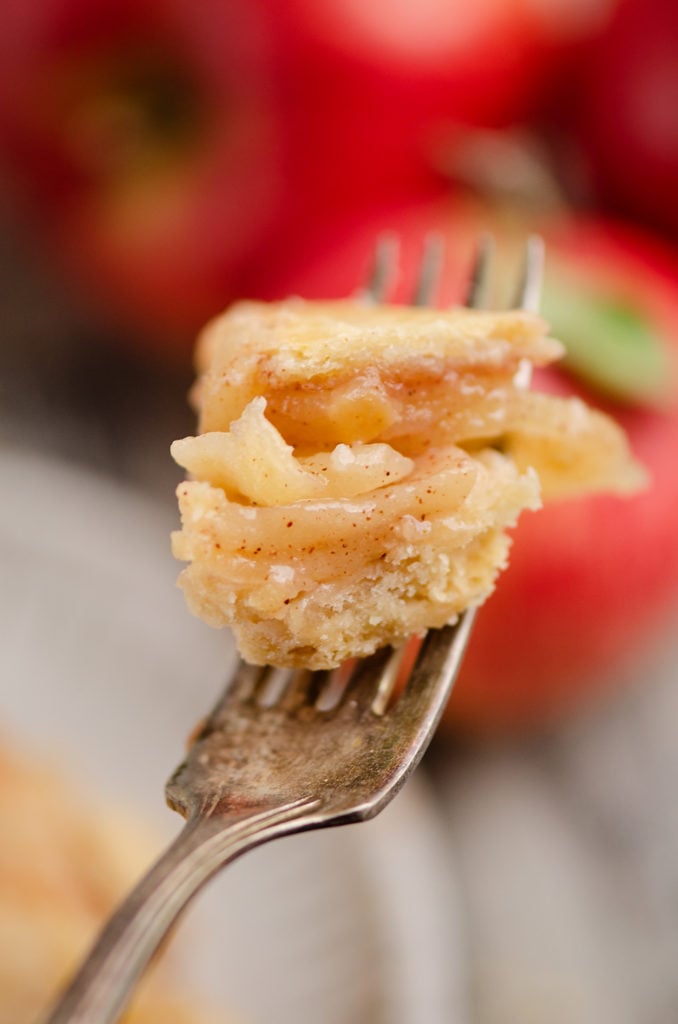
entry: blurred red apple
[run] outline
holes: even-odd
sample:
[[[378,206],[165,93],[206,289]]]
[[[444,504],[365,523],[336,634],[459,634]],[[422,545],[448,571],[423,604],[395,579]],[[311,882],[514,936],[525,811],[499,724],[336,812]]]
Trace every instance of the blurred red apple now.
[[[598,200],[606,205],[643,219],[663,232],[669,231],[678,236],[678,28],[678,7],[674,0],[619,0],[614,15],[604,31],[591,47],[588,60],[584,63],[576,101],[563,105],[561,112],[580,144]]]
[[[502,126],[524,119],[539,110],[566,54],[596,28],[612,0],[551,0],[550,4],[531,0],[475,0],[467,4],[438,0],[279,0],[272,3],[284,34],[290,134],[296,149],[304,158],[298,169],[300,183],[316,210],[378,199],[382,201],[434,185],[436,148],[450,125]]]
[[[468,266],[480,231],[491,229],[499,241],[495,270],[504,287],[495,290],[503,303],[513,283],[520,249],[528,230],[539,229],[547,240],[547,266],[543,310],[554,331],[569,347],[568,362],[541,375],[539,387],[578,392],[619,419],[627,431],[633,448],[651,472],[651,489],[627,500],[605,496],[550,504],[536,514],[526,513],[515,532],[510,564],[481,613],[446,719],[476,731],[506,731],[541,725],[577,708],[614,685],[620,665],[647,641],[678,594],[678,532],[674,526],[678,501],[678,260],[650,239],[603,220],[563,216],[528,222],[522,214],[507,214],[458,198],[445,203],[385,210],[367,222],[342,225],[269,280],[267,292],[271,297],[294,293],[312,297],[343,296],[358,286],[370,265],[375,237],[386,228],[396,232],[401,242],[401,275],[395,295],[404,301],[411,292],[424,236],[432,230],[443,234],[449,262],[440,292],[444,302],[459,301],[463,294]]]
[[[197,5],[185,0],[26,0],[4,8],[0,48],[0,151],[3,168],[42,234],[86,295],[104,303],[109,316],[142,329],[163,348],[179,342],[186,348],[201,323],[236,292],[239,267],[261,249],[286,208],[281,128],[272,81],[268,14],[262,4],[208,0]]]
[[[34,219],[83,296],[98,302],[108,316],[139,329],[163,351],[174,345],[185,353],[200,324],[242,289],[241,270],[261,267],[271,252],[290,251],[316,224],[388,198],[438,193],[446,184],[436,168],[436,150],[450,123],[504,124],[526,116],[540,105],[564,53],[589,34],[610,0],[558,0],[546,5],[535,0],[479,0],[469,5],[430,0],[367,3],[359,0],[133,0],[12,0],[4,12],[0,43],[0,160]]]

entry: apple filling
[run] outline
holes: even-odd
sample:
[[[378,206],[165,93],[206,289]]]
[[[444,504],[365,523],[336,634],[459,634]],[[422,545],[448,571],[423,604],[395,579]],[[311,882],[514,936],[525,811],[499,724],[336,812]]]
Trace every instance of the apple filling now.
[[[189,564],[179,577],[191,610],[213,626],[232,626],[242,655],[251,662],[326,668],[448,622],[487,597],[508,557],[508,530],[523,509],[538,508],[541,498],[597,490],[630,491],[642,484],[644,472],[630,456],[624,435],[613,421],[579,401],[530,392],[521,387],[521,366],[547,364],[562,353],[540,318],[523,312],[438,311],[352,302],[317,303],[292,300],[278,304],[241,303],[208,326],[200,340],[195,398],[200,412],[199,435],[174,442],[171,453],[191,477],[177,489],[183,528],[173,536],[173,554]]]

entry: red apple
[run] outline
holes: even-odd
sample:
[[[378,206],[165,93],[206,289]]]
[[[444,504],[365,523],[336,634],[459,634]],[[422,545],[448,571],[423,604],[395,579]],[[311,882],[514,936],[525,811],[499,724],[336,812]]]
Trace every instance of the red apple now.
[[[591,47],[589,57],[581,70],[576,99],[560,108],[579,145],[599,201],[607,206],[645,220],[660,230],[678,235],[678,10],[674,0],[621,0],[605,30]]]
[[[274,0],[273,6],[285,39],[284,52],[289,131],[297,153],[304,156],[298,168],[299,182],[315,210],[405,195],[407,190],[427,188],[436,181],[435,154],[450,125],[503,126],[526,118],[540,107],[566,53],[595,29],[611,0],[588,0],[574,4],[565,0],[537,3],[532,0],[477,0],[465,4],[439,0]]]
[[[99,303],[109,316],[140,329],[163,351],[176,343],[185,354],[200,324],[242,289],[241,270],[265,265],[269,251],[292,250],[309,228],[379,199],[436,193],[443,187],[434,156],[449,121],[493,125],[514,121],[540,106],[563,53],[589,33],[609,0],[557,0],[547,5],[530,0],[479,0],[466,6],[431,0],[365,3],[361,0],[142,0],[24,0],[7,6],[0,35],[0,161],[82,296]]]
[[[84,294],[104,303],[110,317],[141,328],[163,348],[179,341],[186,349],[202,321],[236,293],[239,267],[261,249],[287,209],[282,133],[273,78],[268,14],[264,4],[206,0],[198,6],[186,0],[104,0],[92,5],[83,0],[26,0],[3,9],[3,30],[0,36],[0,150],[3,167],[39,229]]]
[[[619,678],[618,667],[649,638],[678,594],[678,532],[674,526],[678,501],[678,259],[646,237],[601,220],[566,216],[534,224],[547,240],[547,272],[543,307],[557,337],[571,343],[569,365],[545,373],[538,384],[561,391],[575,389],[622,421],[634,450],[651,472],[652,487],[629,500],[604,496],[550,504],[537,513],[525,513],[515,533],[510,565],[482,610],[447,718],[472,730],[513,730],[547,723],[593,699]],[[269,296],[297,293],[311,297],[341,296],[358,286],[370,263],[376,234],[385,229],[396,231],[401,240],[402,272],[396,296],[407,299],[426,232],[441,232],[447,245],[448,265],[441,290],[444,301],[460,300],[474,244],[481,230],[493,229],[499,241],[496,268],[505,281],[529,227],[522,215],[506,216],[463,200],[384,211],[367,222],[347,225],[310,247],[299,261],[268,281]]]

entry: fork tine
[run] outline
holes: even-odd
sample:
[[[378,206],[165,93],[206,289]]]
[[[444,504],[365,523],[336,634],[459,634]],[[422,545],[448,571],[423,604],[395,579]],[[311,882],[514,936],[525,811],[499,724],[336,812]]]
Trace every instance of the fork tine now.
[[[291,687],[294,681],[294,670],[290,668],[283,668],[271,666],[266,674],[262,684],[258,689],[256,696],[256,702],[260,708],[274,707],[280,701]]]
[[[486,233],[480,237],[473,259],[469,280],[463,304],[470,308],[483,308],[487,302],[490,276],[490,266],[494,250],[494,240],[490,234]]]
[[[540,236],[532,235],[526,240],[520,279],[515,298],[515,306],[527,311],[537,313],[539,309],[544,265],[544,243]],[[525,389],[529,387],[531,383],[533,368],[529,360],[523,359],[513,379],[517,387]]]
[[[267,667],[250,664],[238,658],[232,676],[211,716],[215,715],[219,708],[249,699],[256,691],[267,671]]]
[[[442,270],[444,258],[444,238],[437,232],[430,232],[424,240],[424,249],[411,303],[415,306],[432,305],[435,292]]]
[[[431,715],[432,727],[436,725],[448,700],[468,642],[476,611],[474,607],[463,613],[455,624],[428,632],[422,644],[406,685],[388,714],[393,715],[395,729],[399,718],[403,720],[427,714]]]
[[[389,666],[394,658],[398,657],[400,651],[387,646],[381,648],[369,656],[356,661],[344,691],[334,713],[336,717],[352,718],[373,712],[373,704],[379,692],[381,682],[389,673]]]
[[[537,313],[539,309],[545,257],[545,249],[543,240],[540,236],[532,235],[526,241],[521,277],[517,291],[515,302],[516,307],[530,312]]]
[[[406,641],[393,650],[383,668],[371,706],[372,713],[381,717],[385,714],[400,676],[410,642]]]
[[[318,676],[325,675],[321,672],[314,672],[305,668],[291,669],[289,683],[276,706],[287,712],[294,712],[303,707],[312,708],[316,700],[319,684]]]
[[[359,297],[375,302],[384,300],[389,291],[397,267],[399,246],[397,237],[394,233],[385,232],[377,239],[372,267],[365,288],[359,291]]]
[[[314,704],[316,709],[321,712],[330,712],[340,703],[349,684],[355,667],[355,659],[343,663],[335,669],[314,673]]]
[[[269,666],[260,666],[247,663],[239,657],[235,664],[232,675],[222,694],[205,721],[203,728],[196,733],[194,739],[199,738],[204,729],[218,728],[221,723],[227,718],[234,705],[242,704],[255,698],[266,700],[267,688],[275,686],[275,676],[277,671]]]

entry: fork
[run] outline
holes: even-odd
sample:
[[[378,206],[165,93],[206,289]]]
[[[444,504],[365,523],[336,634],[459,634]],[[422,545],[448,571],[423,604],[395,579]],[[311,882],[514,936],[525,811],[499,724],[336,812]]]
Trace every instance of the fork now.
[[[194,737],[186,757],[166,784],[167,803],[187,819],[183,830],[108,921],[90,953],[47,1018],[44,1024],[113,1024],[124,1009],[132,989],[186,904],[221,867],[262,843],[296,832],[368,820],[390,801],[420,761],[446,705],[467,644],[476,611],[469,609],[452,625],[428,632],[415,657],[405,686],[394,700],[394,687],[403,673],[409,645],[386,649],[327,673],[237,664],[223,696]],[[535,236],[527,241],[516,306],[537,310],[544,248]],[[443,252],[440,238],[429,237],[412,299],[415,305],[429,305],[442,264]],[[394,241],[384,238],[377,247],[372,278],[362,297],[376,301],[383,297],[394,269]],[[478,246],[465,303],[479,308],[488,278],[491,245],[488,237]]]

